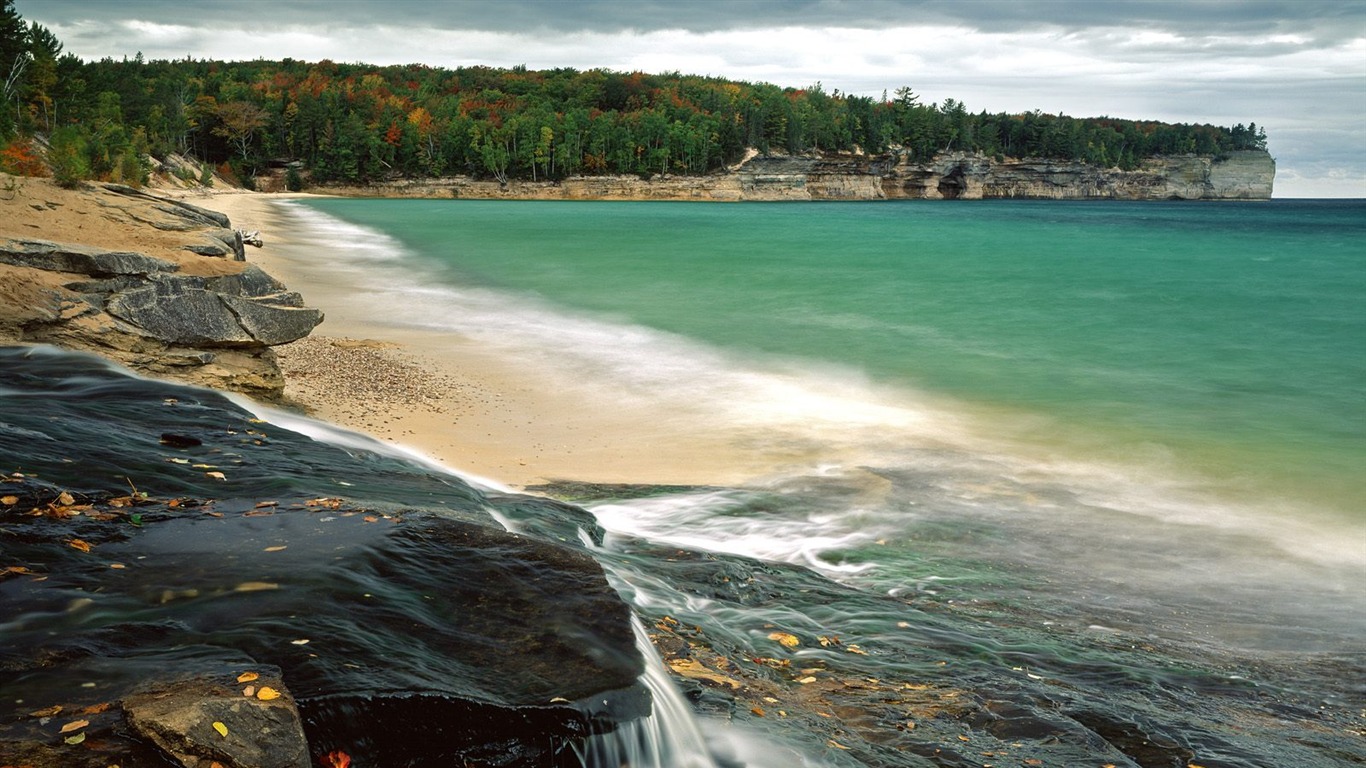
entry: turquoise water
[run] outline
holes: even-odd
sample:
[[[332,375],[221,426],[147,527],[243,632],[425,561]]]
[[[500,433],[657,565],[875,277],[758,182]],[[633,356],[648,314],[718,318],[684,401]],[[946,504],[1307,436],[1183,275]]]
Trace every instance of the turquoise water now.
[[[391,234],[452,283],[534,295],[557,306],[616,322],[667,331],[747,358],[779,358],[858,371],[876,382],[952,399],[957,408],[996,420],[998,437],[1041,448],[1182,469],[1226,495],[1307,502],[1319,511],[1366,520],[1366,226],[1366,203],[1358,201],[1277,201],[1265,204],[986,202],[970,204],[743,204],[322,200],[310,206]]]
[[[1045,202],[790,204],[586,203],[334,199],[283,206],[303,258],[323,261],[360,311],[382,324],[440,330],[562,378],[568,386],[599,385],[604,409],[620,401],[692,427],[729,426],[738,451],[796,447],[802,457],[740,487],[589,494],[589,508],[610,535],[596,555],[647,625],[669,615],[737,660],[774,655],[773,627],[807,638],[799,657],[851,676],[967,689],[981,701],[1025,699],[1099,733],[1130,732],[1190,748],[1192,755],[1123,761],[1093,738],[1047,757],[1046,764],[1338,766],[1357,763],[1366,645],[1366,203],[1351,201],[1203,205]],[[708,561],[755,558],[787,570],[717,580],[701,592],[681,585],[665,567],[681,551],[702,551]],[[780,742],[803,742],[805,729],[737,709],[733,716]],[[870,765],[819,746],[802,747],[820,765]],[[868,656],[808,647],[820,636],[843,636]],[[937,719],[916,729],[938,748],[963,734],[930,731]]]

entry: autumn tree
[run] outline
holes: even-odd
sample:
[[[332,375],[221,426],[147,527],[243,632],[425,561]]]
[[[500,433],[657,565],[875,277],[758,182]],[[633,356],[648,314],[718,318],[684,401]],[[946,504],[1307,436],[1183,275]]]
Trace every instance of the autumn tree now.
[[[244,162],[248,160],[250,144],[253,137],[260,128],[266,124],[266,113],[259,106],[247,101],[232,101],[217,105],[216,115],[220,123],[213,129],[213,133],[226,139],[234,146]]]

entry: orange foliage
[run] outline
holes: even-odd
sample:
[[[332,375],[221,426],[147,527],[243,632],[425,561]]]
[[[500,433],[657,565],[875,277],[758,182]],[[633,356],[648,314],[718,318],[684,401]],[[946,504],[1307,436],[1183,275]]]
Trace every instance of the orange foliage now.
[[[0,171],[20,176],[39,177],[45,177],[51,175],[45,163],[34,153],[32,145],[28,139],[16,138],[0,151]]]

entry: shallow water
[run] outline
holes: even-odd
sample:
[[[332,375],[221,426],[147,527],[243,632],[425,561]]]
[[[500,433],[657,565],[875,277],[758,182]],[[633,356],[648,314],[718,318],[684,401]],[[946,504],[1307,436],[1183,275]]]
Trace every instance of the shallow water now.
[[[1352,765],[1351,722],[1359,731],[1366,610],[1366,337],[1366,209],[1361,202],[1287,202],[1247,205],[1037,203],[740,205],[324,200],[288,209],[295,225],[329,252],[338,272],[364,279],[377,310],[401,298],[408,311],[385,322],[452,331],[667,413],[685,408],[737,429],[755,446],[799,445],[814,459],[738,489],[709,489],[590,504],[602,525],[626,542],[640,541],[804,566],[838,587],[820,604],[793,592],[788,603],[762,606],[696,598],[626,556],[615,566],[621,587],[644,614],[686,617],[740,652],[767,653],[762,625],[851,637],[877,651],[851,661],[871,676],[975,684],[998,693],[1012,679],[1015,700],[1052,701],[1079,728],[1120,741],[1126,724],[1191,748],[1200,765]],[[1347,746],[1298,746],[1323,716]],[[1273,717],[1281,728],[1248,735],[1248,722]],[[1103,717],[1078,703],[1105,700]]]

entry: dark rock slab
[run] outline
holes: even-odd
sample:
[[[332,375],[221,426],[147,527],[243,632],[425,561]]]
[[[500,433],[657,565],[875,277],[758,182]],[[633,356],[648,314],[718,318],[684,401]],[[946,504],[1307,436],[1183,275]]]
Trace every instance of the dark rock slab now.
[[[41,240],[0,238],[0,262],[50,271],[74,273],[100,278],[108,278],[124,275],[148,275],[160,272],[175,272],[180,268],[173,262],[133,252],[111,251],[75,244],[64,244]]]
[[[161,684],[126,697],[121,703],[128,722],[133,731],[188,768],[197,768],[204,761],[216,762],[227,768],[306,768],[310,765],[309,750],[297,708],[287,689],[276,676],[259,676],[246,683],[237,683],[235,678],[227,675],[217,678],[201,677]],[[263,689],[280,694],[264,700],[253,694]]]
[[[268,345],[284,344],[306,336],[323,320],[322,311],[310,308],[285,306],[241,297],[219,294],[220,301],[232,312],[240,326],[255,341]]]
[[[105,306],[110,314],[135,326],[149,336],[170,344],[200,347],[239,347],[284,344],[307,335],[324,319],[321,311],[292,304],[296,296],[280,292],[283,285],[253,265],[241,274],[214,278],[163,276],[141,287],[120,291],[111,296]],[[258,302],[256,296],[266,297]]]
[[[110,314],[135,326],[149,336],[170,344],[201,347],[216,346],[240,347],[260,343],[238,321],[237,317],[225,306],[218,293],[198,288],[187,287],[185,282],[161,280],[144,287],[120,292],[109,299],[105,308]]]

